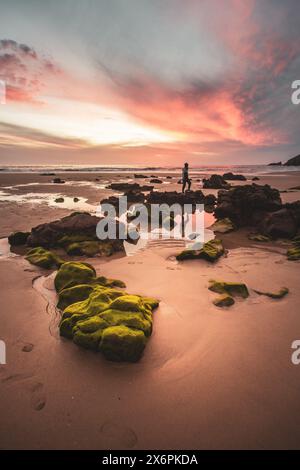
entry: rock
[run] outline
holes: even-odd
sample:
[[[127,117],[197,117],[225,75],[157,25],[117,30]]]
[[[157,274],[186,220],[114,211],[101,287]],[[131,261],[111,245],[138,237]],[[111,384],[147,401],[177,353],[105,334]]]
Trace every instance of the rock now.
[[[55,173],[47,172],[43,172],[45,173],[40,173],[40,176],[55,176]]]
[[[241,297],[246,298],[249,296],[248,288],[247,287],[244,283],[232,282],[226,282],[222,281],[210,280],[209,289],[210,290],[217,293],[223,294],[227,294],[233,296],[237,296]]]
[[[116,232],[117,238],[112,240],[99,240],[96,235],[96,228],[101,219],[87,213],[75,212],[70,215],[59,220],[43,224],[33,228],[27,240],[27,245],[32,247],[37,246],[41,246],[45,248],[62,247],[67,251],[71,249],[78,250],[77,252],[79,255],[81,250],[83,255],[85,250],[89,250],[89,254],[92,250],[104,256],[107,252],[108,256],[114,252],[124,251],[123,242],[118,236],[121,227],[125,234],[125,229],[121,222],[117,222]],[[96,245],[86,244],[70,248],[71,243],[90,242],[93,241],[99,243],[99,250],[96,251]],[[84,248],[83,252],[80,248]]]
[[[96,273],[95,269],[91,265],[87,263],[69,261],[62,264],[56,275],[54,283],[55,284],[55,288],[58,293],[64,289],[81,284],[90,284],[91,282],[96,280]]]
[[[18,246],[25,245],[30,234],[30,232],[25,232],[17,231],[19,232],[14,232],[9,235],[8,237],[8,241],[11,246]]]
[[[25,259],[34,265],[47,269],[57,268],[61,266],[64,262],[64,260],[54,253],[45,249],[41,247],[37,247],[28,251],[25,257]]]
[[[172,179],[173,177],[169,175],[165,177],[167,178],[165,179]]]
[[[249,234],[248,237],[249,240],[259,242],[269,242],[270,240],[270,238],[261,234],[257,233],[253,234]]]
[[[280,299],[287,295],[289,293],[289,289],[285,287],[282,287],[279,292],[274,293],[272,292],[266,292],[258,290],[253,289],[257,294],[269,297],[275,299]]]
[[[115,247],[116,247],[115,243],[110,241],[83,241],[81,242],[77,242],[67,245],[65,249],[68,254],[74,256],[85,256],[92,257],[96,255],[103,256],[111,256],[116,251]]]
[[[235,230],[235,226],[234,225],[229,218],[225,218],[217,221],[209,227],[209,228],[215,232],[223,233],[227,233]]]
[[[58,203],[63,203],[64,202],[64,198],[63,197],[59,197],[55,199],[55,202]]]
[[[203,179],[203,188],[206,189],[228,189],[231,187],[221,175],[214,174],[208,179]]]
[[[256,181],[260,180],[260,178],[256,176],[252,178],[252,181]]]
[[[214,206],[215,205],[217,200],[216,196],[212,194],[209,194],[204,196],[204,201],[203,201],[205,205],[212,206]]]
[[[79,202],[79,198],[78,197],[74,197],[73,199],[73,203],[74,201],[75,203]]]
[[[280,160],[279,162],[269,163],[268,166],[281,166],[282,164],[282,163]]]
[[[241,181],[246,181],[247,179],[244,175],[238,174],[233,174],[232,172],[228,172],[223,174],[223,178],[224,180]]]
[[[214,239],[205,243],[201,249],[197,250],[185,250],[175,257],[179,261],[195,259],[204,259],[211,262],[215,262],[218,258],[224,254],[224,249],[221,240]]]
[[[297,232],[297,222],[294,216],[292,211],[284,207],[283,209],[267,214],[259,225],[261,233],[266,236],[274,239],[279,238],[291,238],[295,236]]]
[[[233,298],[233,297],[226,293],[225,293],[213,300],[214,305],[218,306],[219,307],[228,307],[234,304],[235,302]]]
[[[90,284],[80,284],[71,287],[62,289],[58,294],[58,300],[57,307],[62,310],[63,310],[70,305],[74,303],[82,301],[88,298],[93,291],[94,290],[94,286]]]
[[[220,190],[218,193],[217,206],[214,213],[217,219],[229,218],[237,228],[245,226],[257,225],[263,218],[267,212],[272,212],[281,209],[282,205],[279,190],[272,188],[268,185],[260,186],[256,184],[251,185],[237,186],[228,191]]]
[[[162,184],[163,182],[162,180],[155,178],[154,178],[150,180],[150,183],[157,184]]]
[[[142,331],[129,328],[123,325],[119,326],[114,326],[104,329],[102,337],[100,342],[99,349],[109,361],[120,361],[135,362],[139,360],[142,354],[146,344],[146,337]]]
[[[287,250],[287,259],[293,261],[295,261],[300,260],[300,246],[296,246],[293,248],[289,248],[291,249]]]
[[[300,155],[299,155],[297,156],[296,156],[290,159],[285,163],[283,164],[286,166],[299,166],[300,164]]]
[[[106,186],[106,189],[109,189],[122,192],[127,193],[131,191],[141,192],[142,191],[152,191],[154,187],[155,186],[147,185],[140,185],[137,183],[111,183],[110,185]]]
[[[109,280],[104,277],[97,277],[94,268],[88,264],[74,263],[71,270],[70,263],[64,263],[58,272],[55,279],[55,285],[59,295],[58,308],[64,309],[60,325],[60,335],[73,339],[74,343],[82,347],[102,352],[108,360],[119,361],[136,362],[141,356],[152,331],[152,312],[158,305],[158,300],[137,295],[130,295],[113,287],[107,287],[113,284],[124,287],[124,282],[117,280]],[[83,276],[88,282],[81,283]]]
[[[191,205],[200,204],[205,204],[205,197],[201,189],[196,191],[190,191],[186,193],[179,192],[175,191],[159,192],[153,192],[149,194],[146,198],[147,204],[163,204],[172,205],[177,203],[183,206],[185,204],[193,204]],[[212,203],[212,195],[207,195],[210,197],[206,200]]]
[[[54,183],[59,184],[63,184],[66,182],[60,178],[56,177],[58,178],[55,178],[51,181]]]
[[[134,178],[138,179],[141,178],[139,179],[143,178],[147,178],[147,176],[142,174],[134,174]]]

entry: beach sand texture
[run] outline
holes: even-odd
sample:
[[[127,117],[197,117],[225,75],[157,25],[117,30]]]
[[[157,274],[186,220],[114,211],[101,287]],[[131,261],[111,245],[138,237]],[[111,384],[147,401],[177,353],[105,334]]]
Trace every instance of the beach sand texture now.
[[[141,360],[134,364],[111,363],[98,354],[81,349],[58,334],[59,314],[55,308],[53,275],[29,264],[23,257],[10,254],[5,237],[14,230],[29,230],[38,224],[63,217],[75,210],[66,204],[59,207],[51,202],[58,194],[71,198],[79,197],[81,202],[95,206],[101,199],[114,193],[104,187],[111,181],[131,181],[123,174],[66,173],[58,175],[66,181],[65,185],[51,184],[52,177],[35,174],[9,174],[3,172],[0,176],[0,194],[19,195],[18,201],[0,199],[0,253],[1,307],[0,339],[6,342],[8,364],[0,366],[0,448],[5,449],[235,449],[300,448],[300,367],[291,363],[291,343],[300,337],[300,316],[299,263],[286,260],[286,244],[282,242],[258,243],[248,240],[246,229],[221,236],[228,254],[212,265],[203,260],[179,262],[174,258],[181,249],[181,242],[151,241],[147,247],[132,256],[88,259],[96,268],[98,274],[126,281],[128,292],[157,297],[161,304],[154,314],[154,331]],[[227,309],[216,308],[212,302],[216,295],[207,288],[210,279],[245,282],[250,290],[250,296]],[[300,172],[260,175],[259,184],[267,183],[283,191],[300,185]],[[289,287],[289,294],[278,301],[256,294],[253,289],[277,291],[284,286]],[[157,176],[170,184],[154,185],[159,190],[179,190],[178,175],[169,181],[157,171]],[[283,202],[299,200],[300,190],[281,193]],[[29,193],[34,193],[27,201],[21,199]],[[34,199],[43,193],[42,202]],[[141,184],[148,180],[135,180]],[[205,190],[206,195],[215,191]]]

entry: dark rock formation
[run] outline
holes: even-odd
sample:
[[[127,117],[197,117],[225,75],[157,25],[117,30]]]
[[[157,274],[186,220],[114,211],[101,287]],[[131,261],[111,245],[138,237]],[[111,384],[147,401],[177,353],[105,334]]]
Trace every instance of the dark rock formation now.
[[[283,164],[286,166],[300,166],[300,155],[296,156],[290,159],[285,163]]]
[[[150,180],[150,183],[157,184],[162,184],[163,182],[162,180],[155,178],[154,178]]]
[[[25,232],[17,231],[19,232],[14,232],[8,236],[8,241],[11,246],[18,246],[25,245],[30,234],[30,232]]]
[[[117,227],[116,226],[117,239],[109,240],[98,240],[96,233],[96,228],[101,219],[86,213],[74,212],[73,214],[56,221],[45,223],[33,228],[27,239],[27,245],[33,247],[53,248],[57,247],[61,247],[67,252],[74,254],[84,254],[92,256],[97,253],[101,255],[111,255],[112,253],[124,250],[123,244],[123,240],[118,239],[120,229],[125,230],[122,223],[116,221]],[[97,242],[98,249],[95,248],[95,243],[92,244],[87,242]]]
[[[295,236],[297,232],[297,222],[292,210],[285,208],[283,208],[277,211],[267,214],[263,219],[259,225],[260,230],[262,233],[264,235],[274,239],[279,238],[291,238]]]
[[[241,181],[246,181],[247,179],[244,175],[238,174],[234,174],[231,172],[227,173],[225,173],[223,174],[223,178],[224,180]]]
[[[251,185],[237,186],[227,191],[222,190],[218,192],[217,206],[215,210],[215,215],[217,219],[222,219],[228,217],[237,227],[246,226],[257,225],[266,213],[275,211],[281,209],[282,205],[279,191],[270,187],[269,185],[261,186],[254,184]]]
[[[203,188],[206,189],[228,189],[231,187],[221,175],[214,174],[208,179],[203,179]]]
[[[58,177],[56,179],[55,177],[52,181],[53,183],[60,184],[64,184],[65,182],[65,181]]]
[[[268,166],[281,166],[282,164],[281,160],[280,162],[269,163]]]

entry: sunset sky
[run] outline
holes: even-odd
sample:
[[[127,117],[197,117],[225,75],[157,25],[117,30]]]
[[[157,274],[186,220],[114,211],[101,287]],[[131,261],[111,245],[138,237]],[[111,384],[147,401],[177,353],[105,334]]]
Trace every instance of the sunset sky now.
[[[0,164],[89,164],[180,165],[187,160],[193,165],[254,164],[286,159],[300,153],[300,106],[291,103],[292,82],[300,79],[300,6],[297,0],[49,0],[0,0],[0,79],[6,82],[6,104],[0,104]]]

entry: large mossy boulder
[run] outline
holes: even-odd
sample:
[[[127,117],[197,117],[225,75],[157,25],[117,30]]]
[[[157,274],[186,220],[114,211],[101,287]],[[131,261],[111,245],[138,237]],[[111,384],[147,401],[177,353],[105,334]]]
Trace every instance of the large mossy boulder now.
[[[88,284],[96,280],[96,273],[95,269],[91,265],[87,263],[70,261],[62,264],[55,278],[55,286],[57,293],[67,288],[81,284]]]
[[[224,254],[224,248],[221,240],[217,239],[213,239],[205,243],[201,249],[197,250],[193,250],[191,249],[183,251],[175,257],[179,261],[189,260],[196,259],[204,259],[211,262],[215,262],[218,258]]]
[[[246,298],[249,296],[249,292],[247,287],[244,283],[236,282],[228,282],[222,281],[210,280],[209,283],[209,290],[221,294],[227,294],[234,297],[235,296]]]
[[[41,247],[37,247],[28,251],[25,257],[25,259],[34,265],[41,267],[45,269],[59,268],[65,261],[58,256],[54,253]]]
[[[8,241],[11,246],[20,246],[25,245],[30,234],[30,232],[24,232],[18,231],[11,233],[8,237]]]
[[[70,215],[56,221],[45,223],[33,228],[26,241],[27,245],[33,247],[40,246],[44,248],[52,248],[61,247],[70,255],[79,255],[92,256],[96,255],[105,256],[109,256],[116,252],[124,251],[123,240],[119,235],[127,232],[122,222],[116,221],[116,238],[109,240],[98,240],[96,232],[98,223],[102,220],[99,217],[82,212],[75,212]]]
[[[108,279],[103,276],[97,277],[94,268],[88,264],[76,262],[67,262],[62,265],[55,278],[55,286],[59,296],[57,306],[63,311],[60,324],[60,334],[82,347],[102,352],[108,360],[136,362],[141,356],[147,341],[152,332],[152,311],[158,307],[159,302],[155,299],[138,295],[131,295],[119,289],[125,285],[121,280]]]

